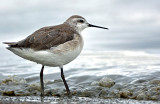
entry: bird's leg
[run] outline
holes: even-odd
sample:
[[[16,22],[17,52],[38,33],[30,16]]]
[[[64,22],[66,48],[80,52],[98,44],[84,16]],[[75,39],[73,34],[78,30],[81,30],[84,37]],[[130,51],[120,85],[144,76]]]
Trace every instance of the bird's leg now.
[[[67,83],[65,79],[65,77],[63,71],[63,67],[60,67],[61,71],[61,77],[63,81],[68,95],[70,94],[70,91]]]
[[[43,77],[43,73],[44,65],[42,65],[41,72],[40,73],[40,77],[41,89],[41,97],[44,97],[44,86]]]

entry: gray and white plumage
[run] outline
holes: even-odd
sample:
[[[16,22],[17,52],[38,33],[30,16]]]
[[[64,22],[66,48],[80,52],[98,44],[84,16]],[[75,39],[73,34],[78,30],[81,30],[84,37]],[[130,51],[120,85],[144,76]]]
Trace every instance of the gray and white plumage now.
[[[28,60],[30,60],[43,65],[50,66],[54,66],[54,67],[58,66],[62,66],[70,62],[76,58],[80,53],[83,47],[83,39],[77,26],[77,19],[82,19],[86,20],[83,17],[79,16],[73,16],[63,23],[63,24],[55,26],[44,27],[36,31],[25,39],[18,42],[4,42],[4,43],[9,45],[8,49],[17,55]]]

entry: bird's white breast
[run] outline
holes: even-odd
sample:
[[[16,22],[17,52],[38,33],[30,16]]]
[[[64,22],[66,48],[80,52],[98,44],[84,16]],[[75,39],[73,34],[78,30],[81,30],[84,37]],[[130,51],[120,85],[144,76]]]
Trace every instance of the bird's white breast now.
[[[76,34],[75,35],[75,36],[73,40],[67,42],[56,47],[53,47],[47,50],[44,50],[36,51],[30,48],[21,48],[23,49],[17,48],[10,48],[11,51],[21,57],[28,60],[33,61],[35,62],[43,65],[56,67],[57,66],[62,66],[74,60],[80,53],[83,47],[83,39],[80,35]]]

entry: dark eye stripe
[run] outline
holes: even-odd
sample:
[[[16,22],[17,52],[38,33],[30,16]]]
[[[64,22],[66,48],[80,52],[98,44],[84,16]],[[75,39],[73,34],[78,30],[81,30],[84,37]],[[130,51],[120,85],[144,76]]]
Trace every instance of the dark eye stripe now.
[[[84,23],[84,20],[80,20],[77,22]]]

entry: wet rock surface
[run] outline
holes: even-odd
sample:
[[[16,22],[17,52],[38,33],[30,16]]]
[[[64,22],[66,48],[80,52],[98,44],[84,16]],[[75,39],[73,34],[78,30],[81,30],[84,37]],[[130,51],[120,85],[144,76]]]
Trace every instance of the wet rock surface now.
[[[59,98],[55,97],[46,97],[42,99],[42,98],[36,96],[18,97],[8,97],[4,96],[6,97],[0,97],[0,104],[159,104],[160,102],[152,101],[137,100],[129,99],[118,99],[120,98],[116,99],[112,98],[108,99],[93,98],[81,97],[63,97]]]
[[[71,96],[81,97],[98,98],[106,99],[111,98],[123,98],[139,100],[151,100],[160,101],[160,83],[159,85],[160,80],[156,79],[157,80],[145,81],[141,81],[141,80],[128,84],[121,84],[114,82],[114,80],[109,77],[107,77],[105,76],[98,81],[96,82],[88,83],[82,86],[72,86],[71,89]],[[26,80],[22,78],[15,76],[13,76],[1,81],[0,86],[0,91],[2,96],[40,96],[40,85],[41,84],[37,83],[28,84]],[[45,85],[45,96],[52,96],[59,97],[63,97],[67,96],[64,88],[51,88],[49,85],[52,83],[50,82],[46,82]],[[60,81],[51,82],[54,84],[58,84],[63,82]]]

